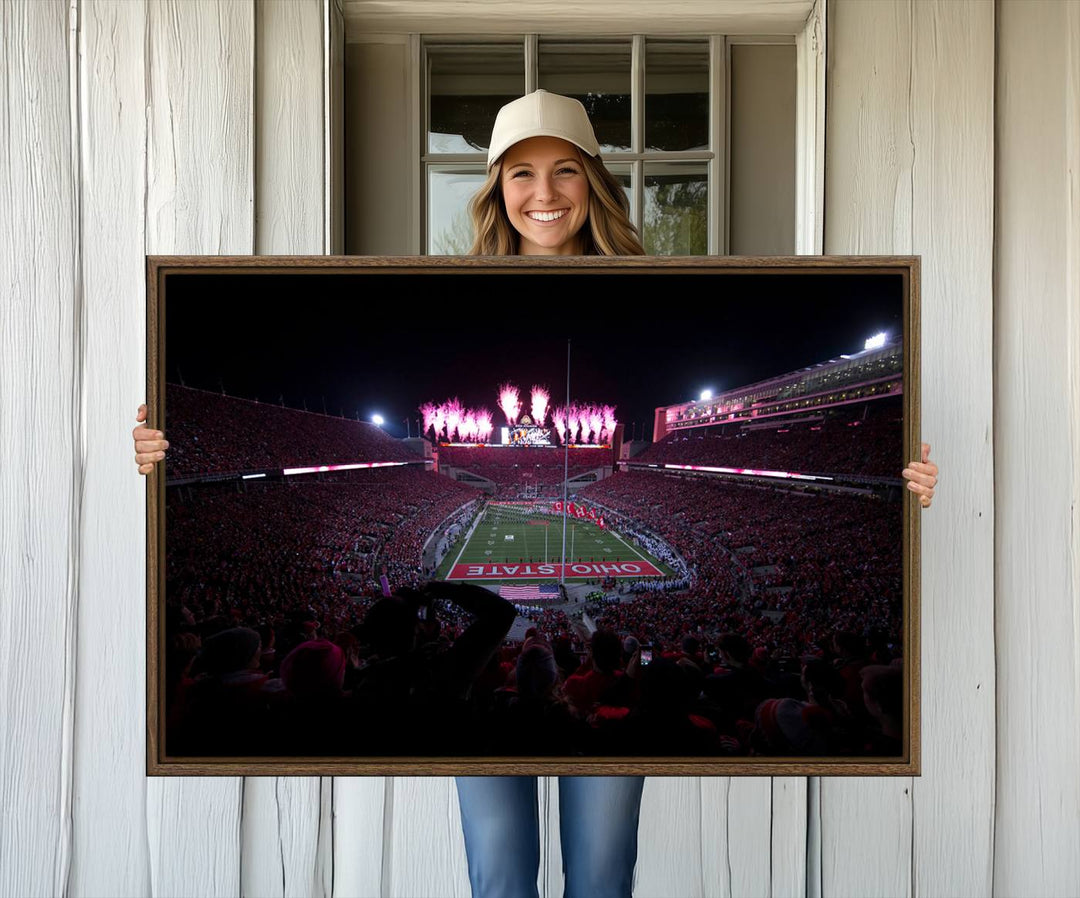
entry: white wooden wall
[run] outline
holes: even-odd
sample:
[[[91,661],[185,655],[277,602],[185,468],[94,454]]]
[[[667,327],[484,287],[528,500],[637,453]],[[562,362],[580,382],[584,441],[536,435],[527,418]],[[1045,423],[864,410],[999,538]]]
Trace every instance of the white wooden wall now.
[[[326,122],[334,103],[331,59],[341,24],[332,0],[0,0],[0,260],[0,896],[467,896],[468,890],[454,785],[446,778],[145,778],[144,487],[129,456],[132,417],[144,391],[144,253],[319,253],[332,245],[333,154]],[[1080,3],[829,0],[825,252],[922,254],[922,427],[943,470],[940,496],[923,521],[923,777],[915,779],[651,779],[645,788],[637,896],[834,895],[1075,895],[1080,893],[1080,165]],[[548,896],[560,894],[556,791],[545,782],[544,882]]]
[[[822,894],[830,895],[989,895],[993,885],[992,831],[995,787],[994,688],[993,302],[994,72],[995,8],[990,3],[832,3],[828,37],[830,64],[827,110],[825,252],[830,253],[909,253],[922,255],[922,432],[943,472],[940,498],[922,521],[922,778],[821,781]]]

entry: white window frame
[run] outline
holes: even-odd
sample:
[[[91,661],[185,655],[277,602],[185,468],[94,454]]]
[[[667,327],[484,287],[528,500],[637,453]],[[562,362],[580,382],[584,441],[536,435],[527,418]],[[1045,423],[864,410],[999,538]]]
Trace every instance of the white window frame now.
[[[796,254],[820,254],[823,250],[825,99],[825,21],[827,0],[811,0],[806,18],[775,29],[763,41],[773,43],[794,41],[796,48]],[[525,28],[526,91],[536,89],[537,34],[556,36],[562,29],[548,26],[540,10],[535,21],[519,22],[516,28],[494,18],[481,39],[475,35],[446,33],[445,26],[450,9],[439,6],[437,26],[427,12],[417,12],[413,18],[390,3],[377,6],[385,21],[373,15],[374,7],[365,0],[344,0],[347,33],[368,30],[372,32],[397,30],[393,23],[400,22],[410,32],[410,157],[418,162],[412,166],[410,225],[414,253],[419,254],[428,243],[425,176],[426,138],[426,70],[421,32],[437,33],[443,40],[507,39],[521,36]],[[684,27],[668,35],[662,27],[640,27],[640,34],[656,38],[698,36],[713,30],[727,32],[725,37],[710,36],[710,110],[718,109],[712,97],[722,98],[724,112],[710,120],[710,143],[715,149],[709,165],[708,189],[710,203],[708,253],[727,253],[728,141],[728,73],[731,43],[756,40],[738,33],[739,25],[762,21],[756,15],[772,13],[768,5],[746,0],[730,13],[716,12],[716,29],[700,27],[703,23],[695,19],[695,30]],[[574,34],[600,37],[608,31],[595,21],[581,21],[567,26]],[[644,40],[635,34],[633,64],[637,68],[643,60]],[[636,188],[634,219],[640,221],[644,192]],[[463,23],[476,25],[467,18],[477,7],[462,5]],[[598,5],[596,16],[604,15],[607,23],[618,18],[602,13]],[[632,134],[637,135],[640,123],[634,121]],[[453,156],[438,161],[454,162]],[[716,9],[711,0],[706,6]]]

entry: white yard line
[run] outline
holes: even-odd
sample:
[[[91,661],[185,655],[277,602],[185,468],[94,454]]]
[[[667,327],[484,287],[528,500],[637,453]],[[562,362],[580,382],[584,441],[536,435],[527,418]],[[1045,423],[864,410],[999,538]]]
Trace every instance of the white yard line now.
[[[654,563],[650,561],[637,550],[623,539],[615,530],[610,530],[611,534],[615,536],[621,543],[637,555],[639,559],[656,567]]]
[[[486,509],[484,514],[480,520],[476,521],[464,538],[463,543],[458,555],[447,574],[448,578],[459,563],[463,553],[468,546],[477,529],[488,519]]]

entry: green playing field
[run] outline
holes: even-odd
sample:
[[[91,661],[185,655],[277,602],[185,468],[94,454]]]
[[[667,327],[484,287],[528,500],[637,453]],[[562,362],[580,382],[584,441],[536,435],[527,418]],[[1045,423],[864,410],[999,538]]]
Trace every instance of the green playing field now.
[[[561,515],[540,513],[522,505],[490,503],[483,513],[483,517],[469,536],[460,538],[441,563],[436,576],[443,580],[460,565],[537,564],[561,563],[563,547],[563,521]],[[665,574],[671,574],[670,569],[645,551],[624,540],[610,529],[603,529],[588,519],[568,518],[565,533],[567,563],[649,562]],[[576,577],[571,576],[566,579],[591,579],[597,576],[593,574]]]

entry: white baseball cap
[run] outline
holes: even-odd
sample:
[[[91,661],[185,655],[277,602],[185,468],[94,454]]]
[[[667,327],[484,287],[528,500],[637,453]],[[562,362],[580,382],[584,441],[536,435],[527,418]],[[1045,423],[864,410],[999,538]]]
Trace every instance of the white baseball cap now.
[[[576,99],[548,92],[541,89],[510,102],[499,110],[492,132],[487,161],[489,170],[507,149],[525,139],[537,136],[548,136],[565,139],[592,157],[599,154],[599,146],[584,106]]]

